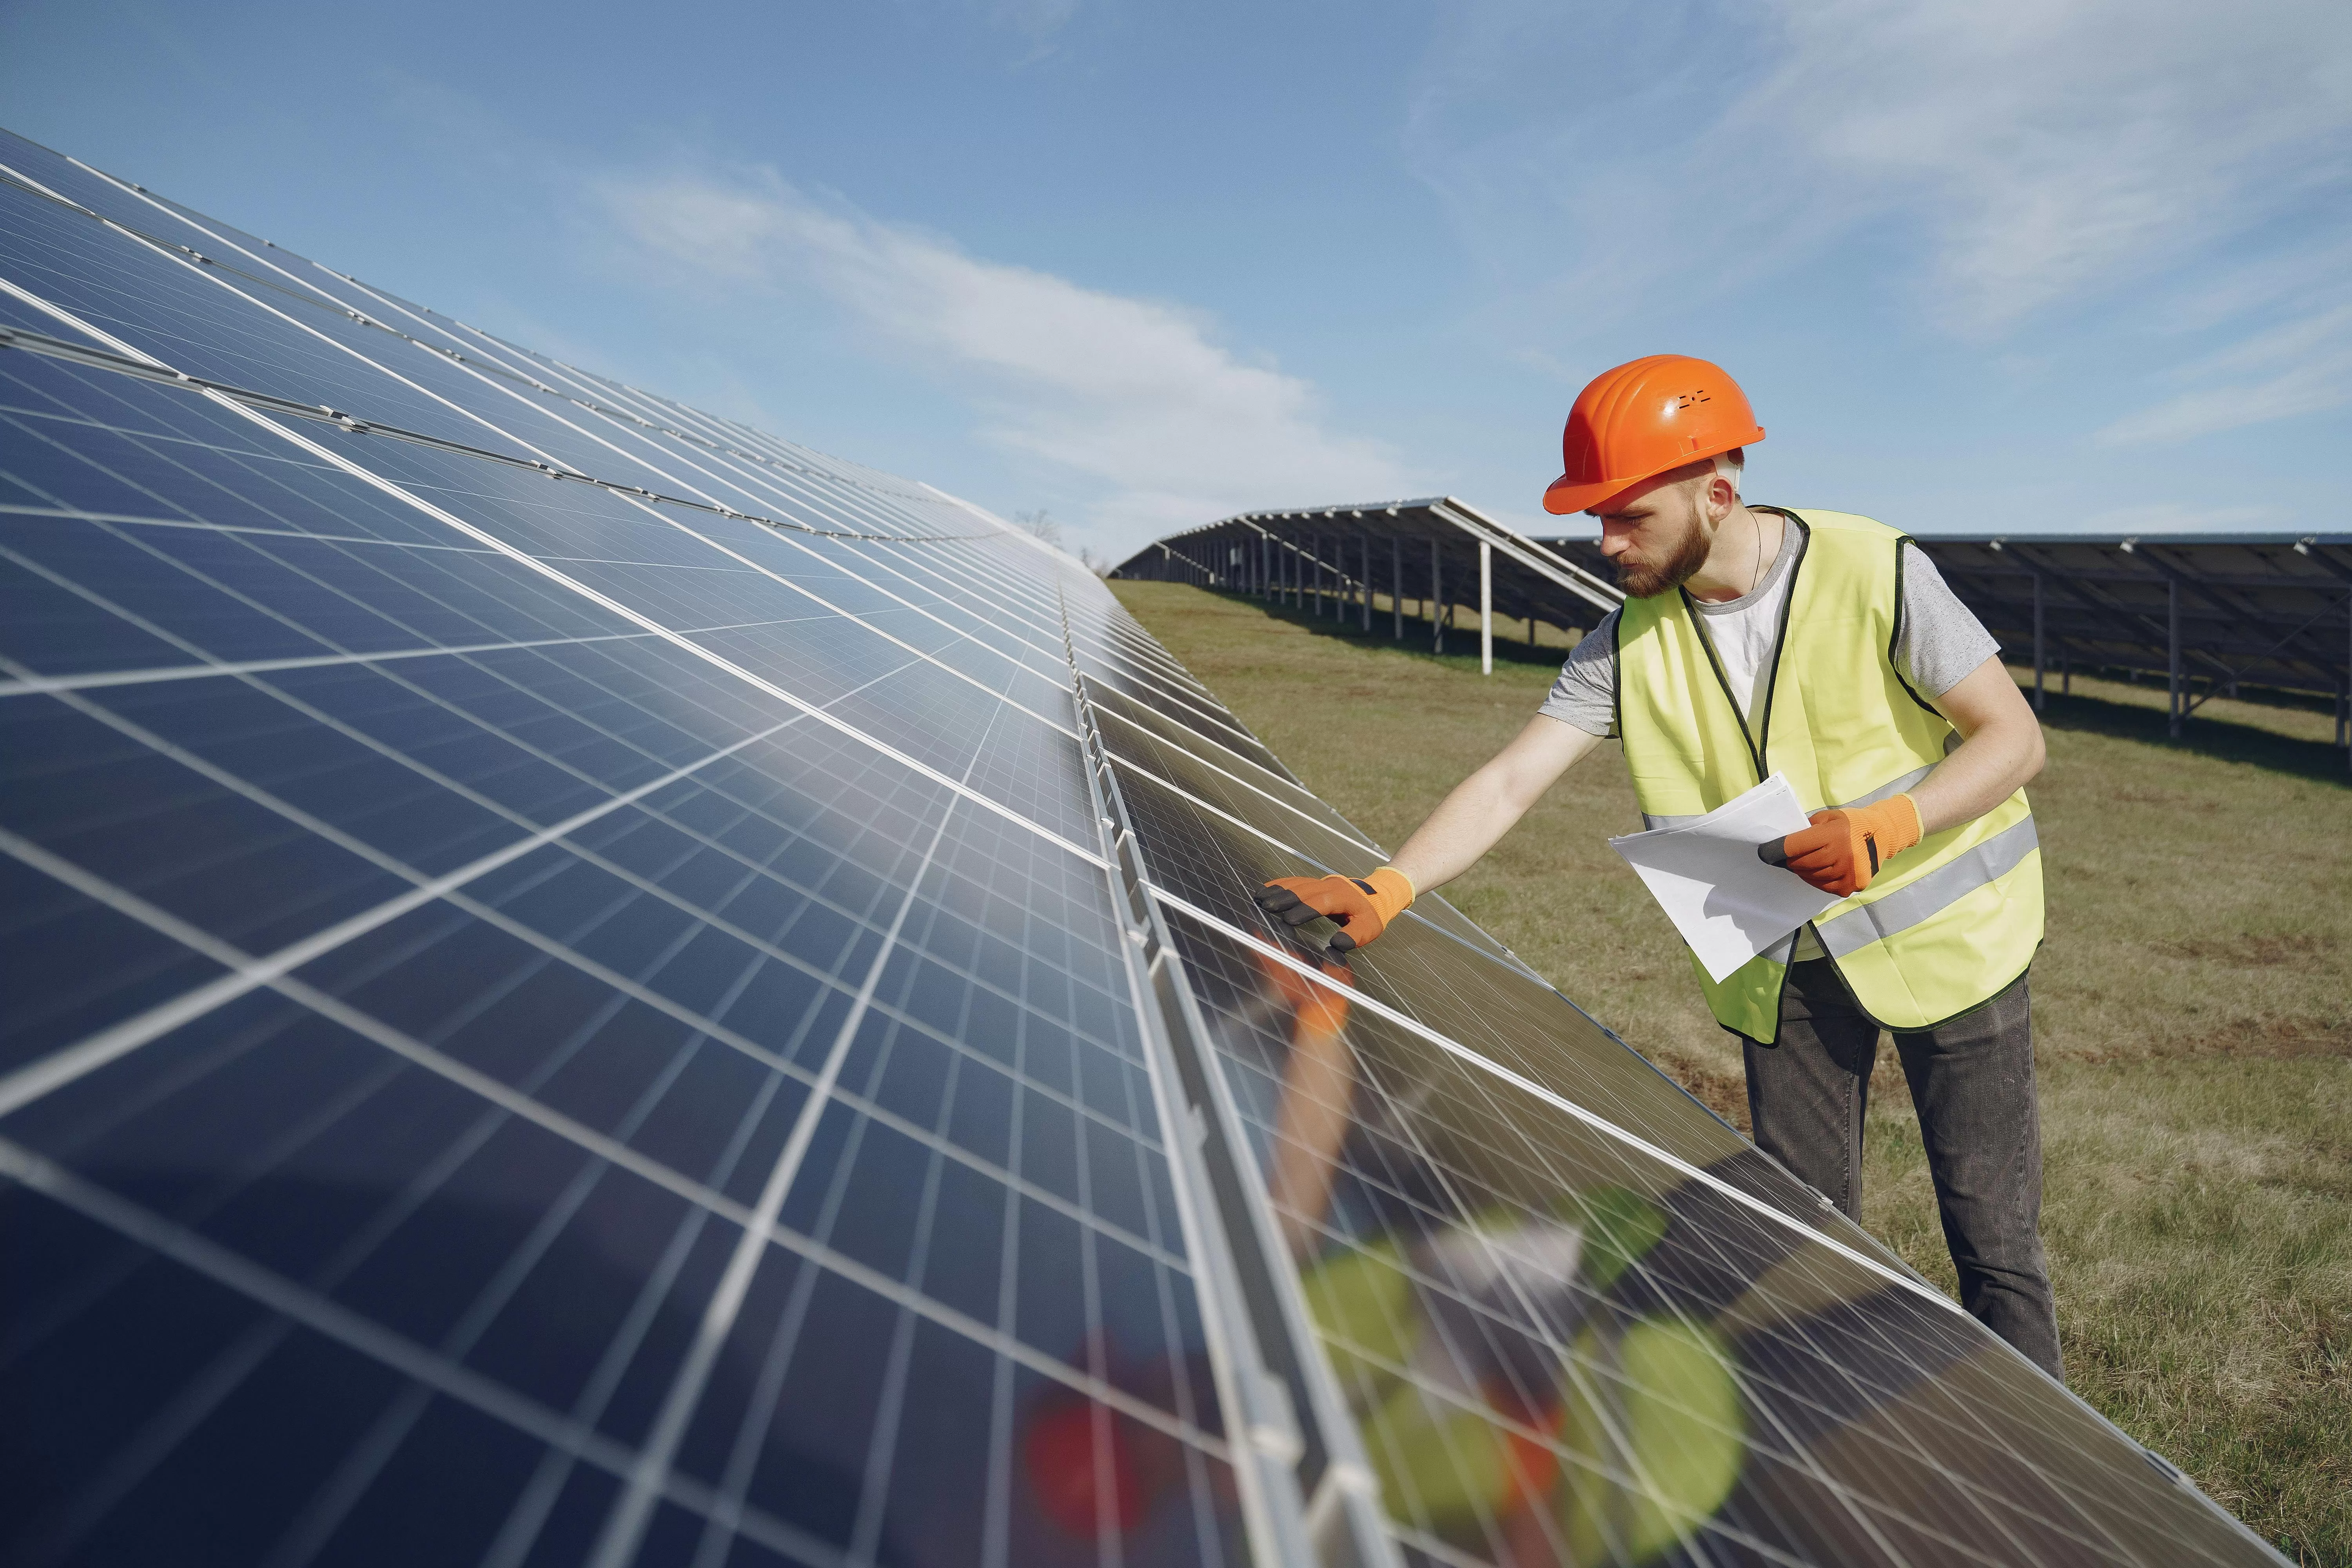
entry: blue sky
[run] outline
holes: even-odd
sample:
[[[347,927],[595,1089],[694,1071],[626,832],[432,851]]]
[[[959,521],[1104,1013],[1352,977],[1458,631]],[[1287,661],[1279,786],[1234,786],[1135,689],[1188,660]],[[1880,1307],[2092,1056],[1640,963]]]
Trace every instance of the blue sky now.
[[[1243,508],[1451,492],[1533,530],[1569,403],[1591,374],[1647,352],[1714,357],[1745,384],[1770,436],[1750,454],[1750,498],[1868,512],[1916,531],[2343,530],[2338,481],[2352,437],[2352,14],[2342,0],[1823,0],[1820,3],[1138,5],[1077,0],[816,5],[678,0],[667,6],[408,0],[395,7],[140,0],[0,0],[0,123],[373,282],[524,342],[1010,512],[1048,509],[1072,542],[1115,558],[1154,534]]]

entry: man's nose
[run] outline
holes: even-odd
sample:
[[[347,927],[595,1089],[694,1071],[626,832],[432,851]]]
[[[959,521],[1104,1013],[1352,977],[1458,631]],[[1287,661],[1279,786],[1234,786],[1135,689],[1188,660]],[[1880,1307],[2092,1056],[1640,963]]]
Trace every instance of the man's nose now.
[[[1613,560],[1623,553],[1630,546],[1631,541],[1628,534],[1604,530],[1600,543],[1600,549],[1606,559]]]

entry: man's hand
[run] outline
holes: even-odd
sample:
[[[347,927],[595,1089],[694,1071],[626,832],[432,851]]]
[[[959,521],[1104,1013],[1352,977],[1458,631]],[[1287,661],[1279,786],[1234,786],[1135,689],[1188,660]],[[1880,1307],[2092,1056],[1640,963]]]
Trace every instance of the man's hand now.
[[[1909,795],[1901,795],[1866,807],[1827,810],[1811,814],[1808,829],[1759,846],[1759,858],[1785,867],[1818,889],[1843,897],[1866,889],[1887,860],[1921,841],[1922,825],[1917,806]]]
[[[1344,953],[1375,940],[1414,899],[1413,884],[1391,867],[1382,867],[1363,879],[1336,876],[1281,879],[1265,884],[1253,895],[1263,910],[1295,928],[1318,918],[1330,918],[1344,928],[1328,943],[1332,950]]]

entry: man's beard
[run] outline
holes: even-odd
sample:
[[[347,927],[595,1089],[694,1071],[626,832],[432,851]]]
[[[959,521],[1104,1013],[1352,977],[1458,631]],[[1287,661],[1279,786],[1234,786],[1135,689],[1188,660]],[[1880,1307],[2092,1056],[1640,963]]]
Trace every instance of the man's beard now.
[[[1675,553],[1661,566],[1619,564],[1616,569],[1621,589],[1632,598],[1649,598],[1680,586],[1704,565],[1710,552],[1711,543],[1695,519]]]

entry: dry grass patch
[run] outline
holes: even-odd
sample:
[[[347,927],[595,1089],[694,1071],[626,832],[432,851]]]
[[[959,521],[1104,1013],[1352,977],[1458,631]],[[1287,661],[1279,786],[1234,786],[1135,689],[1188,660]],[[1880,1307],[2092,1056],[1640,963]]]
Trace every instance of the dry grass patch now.
[[[2165,743],[2162,689],[2079,679],[2045,715],[2052,763],[2032,792],[2046,856],[2051,936],[2033,971],[2046,1165],[2045,1225],[2073,1387],[2300,1562],[2352,1564],[2352,795],[2324,711],[2219,699],[2200,710],[2182,743]],[[1477,674],[1473,634],[1447,658],[1360,634],[1173,584],[1117,584],[1129,608],[1308,783],[1380,843],[1394,846],[1459,778],[1524,724],[1553,677],[1559,650],[1502,645],[1492,678]],[[1447,896],[1728,1120],[1747,1125],[1740,1053],[1706,1014],[1672,929],[1604,839],[1639,826],[1622,759],[1612,744],[1591,758]],[[1932,1280],[1953,1286],[1908,1093],[1888,1048],[1874,1076],[1866,1136],[1865,1221]]]

